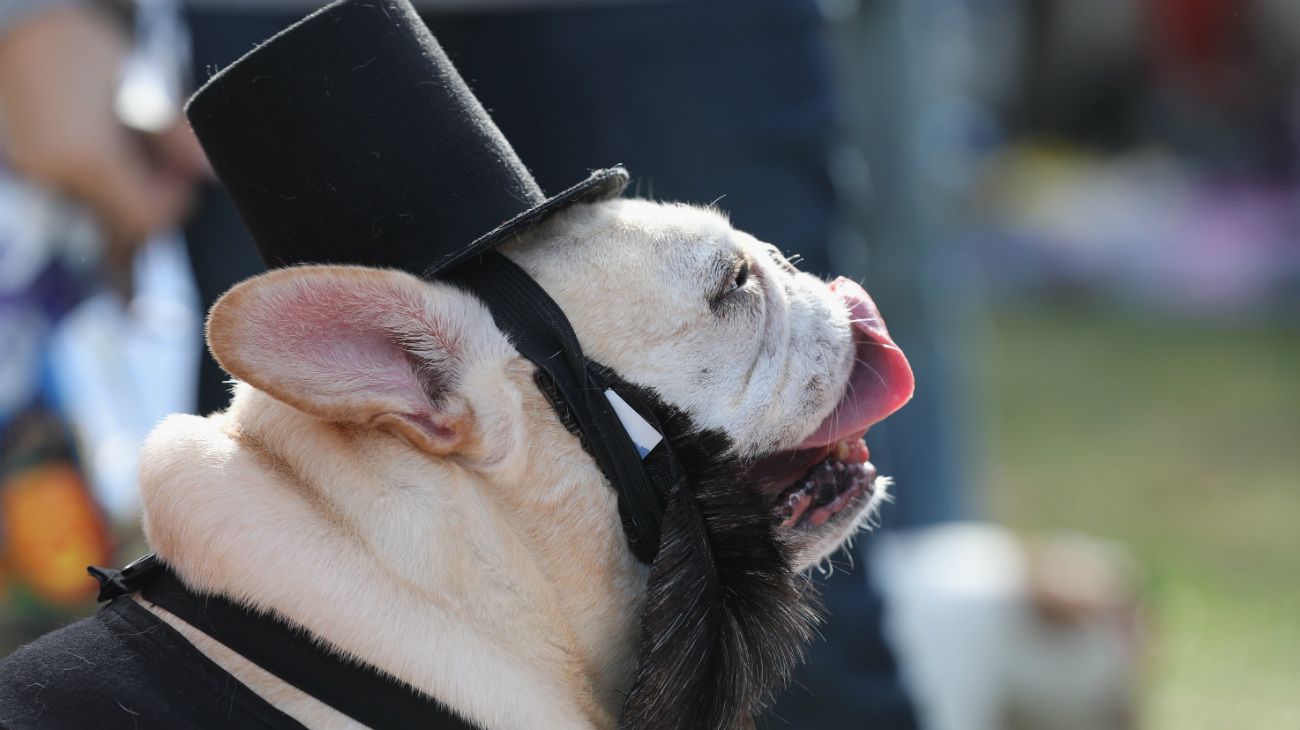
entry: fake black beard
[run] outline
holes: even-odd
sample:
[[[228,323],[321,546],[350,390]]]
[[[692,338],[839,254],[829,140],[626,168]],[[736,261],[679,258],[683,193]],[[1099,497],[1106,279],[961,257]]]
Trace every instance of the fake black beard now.
[[[620,730],[736,730],[753,727],[755,717],[770,704],[775,692],[785,687],[794,668],[801,662],[819,617],[812,581],[795,570],[789,551],[776,530],[771,502],[751,486],[740,481],[744,463],[732,455],[732,443],[724,433],[698,430],[686,415],[646,389],[621,383],[620,390],[633,389],[642,403],[650,404],[686,480],[671,486],[662,525],[659,550],[651,566],[640,626],[637,669],[619,721]],[[601,368],[606,383],[618,377]]]
[[[717,456],[729,452],[729,440],[713,432],[693,432],[673,445],[691,477],[689,486],[672,492],[664,519],[659,552],[650,569],[645,607],[642,615],[636,676],[620,717],[620,730],[736,730],[753,726],[754,718],[769,705],[775,692],[785,687],[794,668],[801,662],[819,616],[810,580],[795,571],[785,545],[776,535],[771,506],[756,490],[739,483],[740,462]]]

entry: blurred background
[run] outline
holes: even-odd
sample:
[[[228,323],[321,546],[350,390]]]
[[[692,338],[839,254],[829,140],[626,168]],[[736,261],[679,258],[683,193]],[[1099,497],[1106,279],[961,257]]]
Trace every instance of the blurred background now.
[[[1136,659],[1135,723],[1151,728],[1300,727],[1300,445],[1300,198],[1297,194],[1297,134],[1300,130],[1297,51],[1300,5],[1275,0],[1027,0],[899,3],[891,9],[870,3],[827,3],[844,11],[846,68],[862,71],[863,103],[849,116],[874,136],[883,108],[905,105],[906,131],[887,140],[909,150],[904,176],[926,244],[941,250],[931,257],[933,290],[955,300],[937,306],[966,316],[955,339],[973,398],[965,427],[973,432],[976,515],[1006,526],[1026,545],[1028,582],[1049,593],[1073,565],[1075,587],[1121,578],[1131,602]],[[1042,643],[1023,664],[1039,672],[1063,658],[1064,643]],[[873,192],[896,185],[899,177],[874,174],[869,146],[859,174]],[[873,57],[886,35],[901,47]],[[901,510],[912,486],[903,482],[896,495]],[[905,88],[881,95],[886,76]],[[1080,667],[1075,688],[1097,679]],[[898,212],[878,211],[867,217],[897,219]],[[1061,690],[1035,687],[1040,698]]]
[[[488,32],[511,42],[477,50],[522,75],[521,60],[497,51],[599,17],[610,34],[614,14],[671,14],[662,29],[716,21],[719,37],[753,32],[763,18],[804,6],[798,21],[731,54],[728,79],[781,57],[786,39],[802,32],[823,62],[815,75],[817,117],[814,178],[835,204],[826,235],[809,244],[774,239],[817,271],[863,278],[918,372],[918,400],[867,438],[878,465],[898,482],[879,529],[856,550],[856,579],[881,600],[880,611],[834,607],[835,620],[879,625],[915,718],[867,724],[845,703],[822,699],[820,720],[778,703],[778,727],[1082,728],[1300,728],[1300,178],[1300,2],[1289,0],[829,0],[790,4],[637,0],[554,3],[461,0],[420,6],[458,65],[475,70],[476,43]],[[221,408],[225,386],[201,349],[201,312],[228,284],[261,266],[177,111],[194,84],[311,8],[312,2],[164,1],[0,0],[0,624],[3,651],[91,609],[94,591],[83,566],[121,562],[142,552],[134,487],[136,451],[164,413]],[[767,232],[745,205],[773,207],[763,194],[729,182],[722,163],[692,189],[657,164],[691,132],[664,131],[657,154],[572,158],[574,169],[627,161],[643,196],[721,201],[739,227]],[[508,104],[519,88],[494,89],[488,67],[465,74],[530,165],[563,144],[530,139]],[[609,65],[601,89],[630,95],[629,114],[683,116],[625,87]],[[798,93],[765,102],[749,121],[777,126],[804,102]],[[766,70],[745,83],[715,82],[717,104],[766,87]],[[683,74],[699,71],[736,45],[694,46]],[[669,56],[691,40],[652,35],[644,41]],[[784,205],[773,213],[793,219],[813,212]],[[529,53],[563,53],[540,41]]]

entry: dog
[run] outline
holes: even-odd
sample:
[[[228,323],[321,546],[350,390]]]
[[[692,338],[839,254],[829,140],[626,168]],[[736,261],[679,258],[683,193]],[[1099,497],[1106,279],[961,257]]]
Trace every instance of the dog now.
[[[534,381],[534,365],[522,359],[477,298],[451,285],[385,269],[310,265],[275,270],[236,285],[213,306],[206,325],[209,348],[234,381],[231,407],[209,418],[175,414],[158,425],[143,450],[140,478],[145,533],[151,547],[189,587],[282,617],[340,653],[363,660],[489,729],[610,728],[629,725],[627,704],[636,704],[641,727],[743,727],[793,664],[814,617],[799,574],[838,550],[886,499],[887,479],[877,476],[861,438],[868,429],[911,397],[911,372],[867,294],[856,283],[801,274],[775,247],[737,230],[715,209],[627,198],[573,206],[500,248],[563,308],[588,355],[651,393],[688,426],[703,462],[728,485],[723,503],[758,504],[757,529],[773,536],[779,552],[726,555],[727,515],[710,524],[721,560],[755,561],[781,585],[748,616],[743,611],[663,651],[682,651],[718,632],[735,636],[725,685],[712,677],[682,677],[681,666],[646,667],[646,622],[678,623],[693,610],[680,586],[647,590],[654,576],[628,549],[614,492]],[[137,595],[136,600],[260,697],[309,728],[353,728],[356,721],[270,674],[166,610]],[[670,722],[682,681],[708,696]]]

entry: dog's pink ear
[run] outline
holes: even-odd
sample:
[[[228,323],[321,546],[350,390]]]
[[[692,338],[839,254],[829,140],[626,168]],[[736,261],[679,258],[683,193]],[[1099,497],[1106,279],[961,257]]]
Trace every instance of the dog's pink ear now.
[[[473,431],[472,412],[453,389],[460,375],[462,323],[446,300],[457,295],[438,291],[412,276],[398,272],[339,266],[307,266],[276,270],[242,282],[219,299],[210,312],[207,327],[208,345],[221,366],[230,374],[303,411],[331,421],[359,424],[388,430],[429,453],[443,455],[459,450]]]

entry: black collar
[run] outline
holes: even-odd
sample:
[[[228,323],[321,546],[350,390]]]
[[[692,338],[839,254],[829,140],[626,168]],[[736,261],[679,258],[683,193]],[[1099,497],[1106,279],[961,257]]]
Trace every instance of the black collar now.
[[[136,592],[275,676],[356,721],[377,730],[418,727],[436,730],[482,730],[479,726],[459,716],[441,702],[367,664],[351,661],[328,649],[304,631],[269,614],[253,611],[218,595],[197,594],[186,587],[154,553],[138,559],[121,570],[92,567],[88,570],[100,584],[99,602]]]

